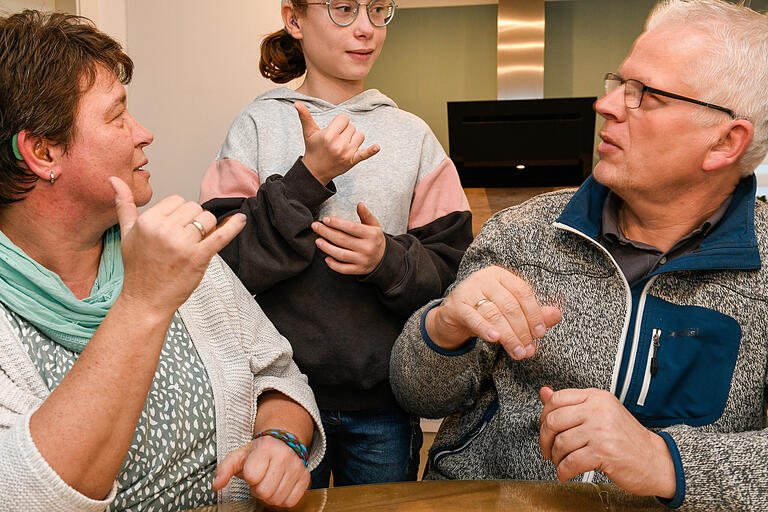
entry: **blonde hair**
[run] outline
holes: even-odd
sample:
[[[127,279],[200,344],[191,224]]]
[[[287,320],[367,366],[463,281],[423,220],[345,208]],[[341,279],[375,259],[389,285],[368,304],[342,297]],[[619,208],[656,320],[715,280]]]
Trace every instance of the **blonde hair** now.
[[[700,92],[700,100],[724,106],[735,111],[738,117],[749,120],[754,126],[754,139],[737,163],[744,177],[751,174],[768,152],[768,102],[765,95],[768,90],[768,16],[756,12],[740,3],[735,4],[722,0],[664,0],[657,5],[651,13],[646,24],[646,31],[662,28],[683,28],[697,30],[706,36],[707,44],[701,48],[699,56],[685,69],[681,70],[683,82]],[[721,114],[702,109],[695,114],[702,123],[714,123],[722,120]]]

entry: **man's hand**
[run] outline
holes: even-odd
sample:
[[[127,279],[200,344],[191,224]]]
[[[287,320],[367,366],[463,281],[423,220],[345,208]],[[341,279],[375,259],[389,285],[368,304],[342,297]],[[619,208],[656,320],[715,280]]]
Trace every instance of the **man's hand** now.
[[[249,485],[251,495],[267,505],[275,507],[292,507],[296,505],[310,485],[310,474],[297,454],[286,444],[282,441],[265,435],[229,453],[217,468],[212,487],[217,491],[225,487],[233,476],[243,479]]]
[[[535,352],[534,338],[542,338],[546,333],[546,329],[560,322],[561,314],[557,308],[539,305],[532,290],[521,278],[498,266],[491,266],[473,273],[458,285],[444,300],[442,304],[429,312],[426,318],[426,330],[435,344],[449,350],[456,349],[472,337],[477,336],[489,342],[500,343],[508,354],[516,360],[533,356]]]
[[[555,392],[551,388],[545,387],[540,390],[540,397],[544,405],[540,420],[540,448],[545,459],[551,460],[556,466],[559,480],[566,481],[582,473],[594,470],[600,470],[619,486],[634,494],[673,498],[676,490],[674,464],[665,441],[658,435],[648,430],[637,421],[612,393],[597,389],[568,389]]]
[[[298,112],[302,128],[305,145],[305,154],[303,158],[303,163],[316,179],[325,186],[336,177],[346,172],[359,163],[375,155],[380,149],[377,144],[364,149],[360,149],[366,137],[350,123],[349,117],[343,114],[336,116],[326,128],[320,130],[308,109],[303,103],[297,102],[293,104]]]
[[[334,217],[324,217],[321,222],[312,222],[312,229],[320,236],[316,241],[317,247],[328,255],[326,262],[331,269],[341,274],[358,275],[365,275],[371,273],[380,263],[384,255],[386,247],[386,240],[377,218],[367,209],[363,203],[358,203],[357,212],[360,219],[360,223]]]
[[[178,196],[166,197],[140,215],[135,204],[131,189],[119,178],[111,177],[110,181],[115,191],[115,202],[122,240],[121,248],[124,265],[124,281],[121,296],[124,300],[132,300],[143,305],[148,313],[166,313],[175,311],[189,296],[199,284],[212,258],[238,234],[245,225],[245,216],[237,213],[217,228],[215,216],[201,208],[197,203],[185,200]],[[196,227],[195,222],[199,223],[201,228]]]

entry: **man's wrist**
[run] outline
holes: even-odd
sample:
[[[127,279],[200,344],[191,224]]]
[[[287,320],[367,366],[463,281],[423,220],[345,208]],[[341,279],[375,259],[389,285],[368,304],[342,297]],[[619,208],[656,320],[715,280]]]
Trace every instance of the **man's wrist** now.
[[[652,494],[661,498],[672,499],[676,496],[676,475],[673,459],[666,442],[659,434],[652,433],[652,441],[656,454],[657,452],[656,462],[651,468],[655,476],[655,485]]]
[[[466,343],[468,339],[453,340],[442,336],[439,328],[442,323],[444,325],[439,315],[444,311],[445,306],[441,304],[428,311],[425,317],[425,329],[431,341],[440,348],[451,351],[458,349]]]

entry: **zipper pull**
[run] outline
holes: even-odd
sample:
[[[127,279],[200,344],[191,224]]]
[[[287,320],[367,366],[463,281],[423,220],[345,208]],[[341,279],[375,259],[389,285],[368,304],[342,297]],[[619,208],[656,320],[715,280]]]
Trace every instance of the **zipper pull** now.
[[[651,376],[655,376],[658,370],[658,362],[657,353],[660,346],[660,341],[661,329],[653,329],[652,339],[653,347],[650,369]]]

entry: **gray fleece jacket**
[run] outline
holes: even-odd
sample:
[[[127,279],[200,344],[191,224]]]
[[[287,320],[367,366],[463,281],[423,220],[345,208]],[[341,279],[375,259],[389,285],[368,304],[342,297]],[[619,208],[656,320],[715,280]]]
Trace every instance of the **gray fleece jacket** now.
[[[751,176],[741,181],[723,220],[693,253],[674,259],[631,287],[608,252],[597,243],[603,202],[608,190],[590,179],[576,192],[562,191],[544,195],[496,214],[485,226],[461,262],[457,283],[475,271],[493,264],[509,268],[531,284],[540,302],[560,307],[564,319],[547,333],[533,359],[514,361],[498,345],[472,340],[456,351],[445,351],[430,342],[422,328],[423,315],[434,302],[415,312],[393,348],[391,380],[395,395],[406,410],[433,418],[446,416],[429,456],[427,479],[502,479],[555,480],[556,467],[540,455],[538,422],[542,407],[537,394],[540,387],[610,389],[643,425],[662,434],[676,463],[677,495],[666,505],[684,510],[768,510],[768,432],[766,428],[766,361],[768,352],[768,276],[758,254],[768,249],[767,206],[754,204],[755,179]],[[590,472],[583,478],[599,483],[608,481],[603,474]]]

